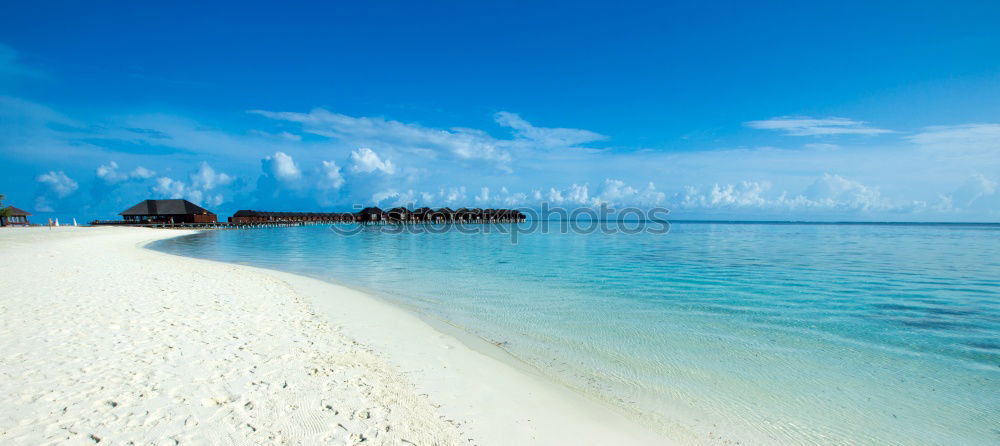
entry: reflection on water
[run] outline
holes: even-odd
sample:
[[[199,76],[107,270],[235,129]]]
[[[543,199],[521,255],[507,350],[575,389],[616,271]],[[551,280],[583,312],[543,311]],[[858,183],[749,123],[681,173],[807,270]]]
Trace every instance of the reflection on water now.
[[[1000,440],[1000,282],[1000,231],[997,227],[695,224],[675,223],[668,235],[526,234],[513,246],[505,234],[386,234],[371,230],[345,237],[322,226],[213,232],[159,242],[155,248],[174,253],[285,270],[362,287],[414,309],[444,319],[497,343],[557,380],[633,411],[638,417],[701,441],[712,439],[805,444],[997,444]]]

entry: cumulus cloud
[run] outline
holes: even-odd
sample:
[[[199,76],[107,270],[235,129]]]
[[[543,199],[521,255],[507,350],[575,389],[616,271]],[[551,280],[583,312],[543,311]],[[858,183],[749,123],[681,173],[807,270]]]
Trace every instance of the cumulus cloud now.
[[[68,176],[62,171],[50,171],[50,172],[40,175],[35,179],[44,185],[59,198],[65,197],[77,190],[79,186],[77,182]]]
[[[522,206],[535,207],[545,202],[556,205],[593,207],[605,204],[613,206],[651,206],[664,204],[666,193],[657,190],[655,185],[651,182],[641,187],[633,187],[620,180],[606,179],[598,194],[592,195],[590,187],[586,184],[574,184],[562,189],[552,187],[547,194],[538,189],[523,191],[512,190],[504,185],[497,188],[482,186],[472,198],[473,202],[482,207],[503,206],[511,207]],[[445,205],[469,205],[467,189],[463,186],[456,187],[442,187],[435,193],[410,189],[403,192],[392,188],[380,190],[372,195],[371,201],[377,203],[389,200],[392,206],[407,205],[434,206]]]
[[[138,166],[130,172],[123,172],[119,170],[119,166],[115,161],[111,161],[106,165],[100,165],[96,170],[96,176],[107,183],[111,184],[123,182],[131,179],[142,180],[148,179],[154,176],[155,172],[144,167]]]
[[[118,172],[118,164],[112,160],[108,165],[101,165],[96,170],[96,176],[110,183],[116,183],[128,179],[128,175]]]
[[[235,177],[225,173],[217,172],[206,162],[202,162],[197,170],[189,175],[190,183],[168,177],[160,177],[155,180],[151,190],[161,197],[168,198],[186,199],[202,206],[218,206],[225,202],[225,195],[218,189],[231,184],[235,181]]]
[[[371,173],[376,171],[380,171],[386,174],[391,175],[395,173],[396,169],[390,160],[382,160],[374,151],[369,148],[359,148],[351,153],[350,157],[352,163],[351,171],[355,173]]]
[[[443,187],[439,192],[439,196],[445,203],[452,204],[465,200],[467,195],[466,193],[466,189],[463,185],[459,187],[451,187],[447,189],[447,192]]]
[[[268,156],[262,160],[264,171],[270,173],[275,178],[283,182],[293,182],[301,179],[302,175],[301,171],[295,163],[292,157],[282,152],[277,152],[272,156]]]
[[[234,177],[224,173],[217,172],[206,162],[202,162],[197,171],[190,176],[192,187],[204,190],[211,190],[221,186],[225,186],[233,182]]]
[[[129,175],[131,178],[142,179],[147,179],[152,178],[156,172],[141,166],[137,166]]]
[[[833,175],[827,173],[813,182],[805,191],[805,197],[815,205],[827,207],[853,207],[865,210],[876,208],[884,205],[880,192],[874,188],[868,187],[856,181],[850,180],[839,175]]]
[[[35,198],[35,205],[34,209],[39,212],[54,212],[56,205],[59,204],[61,209],[65,203],[60,203],[62,199],[74,193],[79,187],[78,183],[67,175],[62,171],[50,171],[36,177],[36,181],[40,184],[40,189]]]
[[[606,179],[603,188],[599,194],[593,198],[593,204],[624,205],[642,205],[653,206],[662,204],[665,200],[666,194],[656,190],[656,186],[653,182],[649,182],[643,189],[639,189],[626,184],[623,180],[617,179]]]
[[[385,191],[380,191],[373,194],[371,201],[377,206],[382,205],[382,202],[388,199],[398,197],[399,193],[394,190],[387,190]]]
[[[186,199],[196,204],[207,207],[218,206],[225,202],[223,194],[219,193],[212,194],[207,191],[168,177],[161,177],[156,179],[153,191],[165,198],[178,199]]]
[[[475,201],[480,202],[485,202],[489,201],[490,193],[490,189],[487,187],[482,187],[479,194],[478,194],[474,197]]]
[[[701,192],[699,187],[691,186],[686,186],[679,206],[687,208],[703,208],[707,209],[741,207],[761,207],[769,202],[761,195],[770,188],[769,184],[755,181],[744,181],[737,184],[712,185],[706,192]]]
[[[185,194],[187,187],[183,182],[167,177],[161,177],[156,179],[153,190],[162,196],[168,198],[172,198],[176,199],[185,198]]]
[[[704,192],[700,188],[688,185],[675,203],[679,208],[708,210],[749,209],[759,211],[853,211],[866,212],[870,211],[893,212],[904,210],[913,211],[927,208],[926,202],[894,202],[883,197],[877,188],[870,187],[838,175],[826,174],[814,180],[802,193],[794,194],[784,191],[777,193],[769,193],[772,188],[770,182],[746,181],[735,184],[713,185]]]
[[[777,117],[765,120],[751,121],[744,123],[749,128],[779,131],[791,136],[808,136],[849,134],[870,135],[892,133],[891,130],[869,127],[866,122],[837,117],[821,119],[806,117]]]
[[[971,208],[982,202],[984,198],[992,197],[998,193],[998,181],[988,178],[981,174],[975,174],[967,180],[957,189],[951,193],[945,196],[948,204],[947,208]]]
[[[320,179],[318,183],[318,187],[324,190],[335,189],[339,189],[345,184],[345,180],[338,165],[333,161],[322,161],[321,172]]]

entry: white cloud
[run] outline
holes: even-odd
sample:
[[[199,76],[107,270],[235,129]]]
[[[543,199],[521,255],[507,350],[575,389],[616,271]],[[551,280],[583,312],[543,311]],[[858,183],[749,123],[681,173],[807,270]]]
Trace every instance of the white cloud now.
[[[931,126],[914,135],[906,138],[912,142],[924,145],[988,145],[1000,151],[1000,124],[988,123],[969,124],[946,126]]]
[[[301,135],[295,134],[285,131],[280,132],[276,133],[271,133],[259,130],[251,130],[249,133],[253,135],[282,140],[292,142],[300,142],[302,139]]]
[[[225,202],[223,194],[219,193],[213,194],[205,190],[198,189],[181,181],[166,177],[161,177],[156,179],[153,190],[163,198],[180,199],[186,199],[201,206],[208,207],[218,206]]]
[[[185,194],[188,188],[183,182],[167,177],[161,177],[156,179],[153,189],[156,193],[160,194],[162,197],[174,199],[185,198]]]
[[[382,160],[372,149],[362,147],[352,152],[350,156],[352,163],[351,171],[355,173],[371,173],[376,171],[380,171],[386,174],[391,175],[395,173],[396,169],[390,160]]]
[[[156,172],[141,166],[138,166],[129,174],[131,178],[142,179],[147,179],[152,178]]]
[[[945,196],[950,207],[969,208],[974,206],[984,198],[994,196],[998,190],[998,181],[990,179],[981,174],[976,174],[971,177],[961,186],[953,192]]]
[[[272,156],[268,156],[262,161],[265,171],[272,175],[280,181],[285,182],[293,182],[299,180],[303,175],[295,163],[292,157],[282,152],[277,152]]]
[[[411,198],[429,206],[488,206],[547,201],[568,205],[621,204],[658,204],[692,210],[730,209],[728,216],[759,216],[758,209],[793,218],[876,218],[914,211],[902,219],[931,219],[996,220],[1000,215],[1000,194],[996,193],[1000,163],[1000,124],[984,123],[929,127],[911,135],[893,135],[859,144],[848,139],[833,141],[807,139],[772,148],[703,148],[699,150],[592,150],[581,146],[604,137],[588,130],[539,128],[513,113],[499,112],[493,117],[509,136],[496,137],[478,129],[432,128],[374,117],[354,117],[317,110],[307,113],[260,113],[281,121],[265,131],[229,131],[180,117],[154,114],[130,114],[74,120],[44,106],[17,99],[0,97],[0,159],[26,165],[58,167],[73,176],[94,174],[73,165],[79,161],[99,168],[90,190],[91,203],[81,199],[59,201],[57,187],[38,181],[41,207],[59,208],[108,205],[135,190],[132,181],[153,187],[156,177],[190,167],[195,154],[214,154],[226,163],[227,173],[183,170],[160,189],[213,203],[239,185],[251,205],[303,208],[316,205],[345,207],[381,192],[396,191],[385,203]],[[851,119],[775,118],[746,125],[796,135],[876,134],[888,132]],[[37,173],[17,172],[22,184],[33,183]],[[249,167],[263,158],[263,172]],[[580,150],[551,150],[560,146],[573,146]],[[156,167],[159,174],[130,162]],[[302,138],[296,134],[328,136]],[[681,218],[697,218],[694,211]],[[126,154],[118,148],[130,145]]]
[[[502,163],[510,161],[510,154],[498,147],[497,142],[482,131],[458,128],[447,130],[429,128],[414,124],[409,124],[377,117],[354,117],[328,111],[324,109],[315,109],[308,113],[286,112],[274,112],[254,109],[249,112],[272,119],[300,123],[306,132],[337,139],[353,144],[386,147],[394,147],[400,150],[429,150],[433,152],[447,153],[461,159],[484,160]]]
[[[479,194],[474,197],[475,201],[480,202],[485,202],[489,201],[490,197],[490,191],[488,187],[482,187]]]
[[[885,205],[878,190],[864,185],[858,182],[847,179],[839,175],[825,174],[810,185],[806,190],[804,196],[810,200],[814,206],[829,207],[850,207],[865,210],[882,207]]]
[[[40,175],[35,180],[43,184],[58,197],[62,198],[72,193],[78,189],[78,183],[74,180],[66,175],[63,171],[50,171],[50,172]]]
[[[96,176],[107,183],[111,184],[118,183],[132,179],[137,179],[141,180],[148,179],[154,176],[155,172],[140,166],[137,167],[130,172],[123,172],[119,171],[119,166],[115,161],[111,161],[106,165],[100,165],[96,170]]]
[[[565,199],[562,194],[561,191],[555,188],[550,188],[548,195],[548,201],[555,204],[562,203]]]
[[[459,187],[451,187],[446,191],[442,188],[440,191],[439,195],[446,203],[450,204],[454,204],[465,200],[467,195],[466,193],[466,189],[463,185]]]
[[[535,127],[515,113],[501,111],[495,114],[494,118],[498,124],[513,129],[518,136],[532,141],[544,147],[572,147],[580,144],[608,139],[608,137],[588,130],[565,128],[549,128]]]
[[[323,190],[334,189],[339,189],[346,183],[339,166],[333,161],[322,161],[320,179],[318,183],[318,187]]]
[[[152,188],[153,192],[164,198],[186,199],[194,203],[207,207],[218,206],[225,202],[225,196],[219,189],[229,185],[235,181],[235,177],[221,172],[217,172],[206,162],[202,162],[197,170],[188,176],[192,182],[188,183],[168,177],[160,177],[156,179]]]
[[[819,119],[807,117],[776,117],[770,119],[745,122],[746,126],[757,129],[781,131],[790,136],[808,136],[848,134],[871,135],[892,133],[891,130],[869,127],[866,122],[842,118],[831,118]]]
[[[701,195],[694,193],[696,189],[688,188],[688,194],[685,198],[685,203],[696,203],[702,207],[712,208],[723,207],[760,207],[768,202],[761,196],[765,190],[769,189],[769,184],[753,181],[744,181],[738,184],[713,185],[707,194]]]
[[[129,175],[118,172],[118,165],[115,161],[111,161],[108,165],[101,165],[96,170],[96,176],[110,183],[114,183],[126,180]]]
[[[192,187],[205,190],[211,190],[220,186],[226,186],[234,181],[234,177],[224,173],[218,173],[206,162],[202,162],[199,168],[195,173],[191,175],[191,179]]]
[[[496,139],[483,130],[463,128],[438,129],[376,117],[354,117],[321,109],[315,109],[306,113],[253,110],[252,113],[272,119],[300,123],[306,132],[340,140],[352,144],[396,152],[410,153],[433,159],[445,154],[460,160],[480,160],[493,162],[501,171],[511,172],[509,165],[514,159],[511,153],[563,147],[573,147],[584,143],[603,140],[608,137],[591,131],[581,129],[536,127],[514,113],[500,112],[495,115],[496,123],[514,130],[516,139]]]
[[[825,174],[815,180],[800,194],[791,195],[786,191],[776,194],[767,194],[772,188],[770,182],[746,181],[736,184],[714,185],[705,193],[700,192],[699,187],[687,186],[684,192],[679,195],[676,205],[680,208],[714,210],[740,208],[745,209],[779,211],[785,212],[795,210],[834,211],[872,211],[893,212],[901,210],[917,210],[925,207],[924,203],[895,203],[882,197],[878,189],[866,186],[856,181],[850,180],[839,175]]]
[[[970,161],[982,167],[984,163],[1000,164],[1000,124],[990,123],[979,123],[948,126],[934,126],[925,128],[920,132],[906,138],[924,150],[947,158],[951,162],[962,160]]]
[[[588,191],[588,187],[586,184],[582,185],[572,184],[566,196],[567,202],[584,204],[588,203],[589,194]]]
[[[383,191],[377,192],[372,196],[371,200],[376,206],[380,206],[382,201],[399,196],[398,192],[394,190]]]
[[[654,183],[649,182],[644,189],[640,189],[627,185],[624,181],[616,179],[606,179],[601,193],[593,198],[592,200],[595,205],[603,203],[610,205],[644,205],[653,206],[662,204],[665,200],[667,194],[657,191]]]

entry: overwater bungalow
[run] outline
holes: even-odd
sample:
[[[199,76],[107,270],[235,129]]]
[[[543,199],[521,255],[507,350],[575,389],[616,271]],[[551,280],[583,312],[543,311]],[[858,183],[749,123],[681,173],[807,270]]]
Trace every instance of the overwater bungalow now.
[[[368,224],[372,223],[379,224],[384,223],[388,221],[388,216],[386,212],[377,207],[367,207],[357,213],[356,218],[358,222]]]
[[[9,226],[27,226],[30,224],[27,218],[33,214],[12,206],[7,206],[9,216],[0,215],[0,227]]]
[[[433,214],[433,210],[427,207],[422,207],[412,211],[413,221],[421,223],[430,222],[431,217]]]
[[[279,222],[322,222],[343,223],[355,221],[355,215],[351,213],[319,213],[258,211],[252,210],[240,210],[227,220],[231,223],[256,223]]]
[[[440,220],[446,222],[451,222],[455,221],[456,217],[456,212],[448,207],[444,207],[437,210],[436,213],[440,216]]]
[[[387,216],[388,220],[395,223],[404,222],[412,222],[412,214],[409,210],[404,207],[397,207],[391,209],[387,212]]]

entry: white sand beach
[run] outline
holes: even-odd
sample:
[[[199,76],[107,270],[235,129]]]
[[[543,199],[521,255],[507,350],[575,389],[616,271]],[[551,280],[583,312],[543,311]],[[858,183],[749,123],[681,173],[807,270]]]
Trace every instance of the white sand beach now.
[[[141,248],[151,241],[185,234],[181,231],[129,228],[30,228],[0,230],[0,319],[0,443],[7,444],[378,444],[448,445],[453,444],[670,444],[662,436],[635,424],[618,412],[515,366],[503,358],[503,351],[437,330],[413,314],[353,289],[286,273],[175,256]]]

